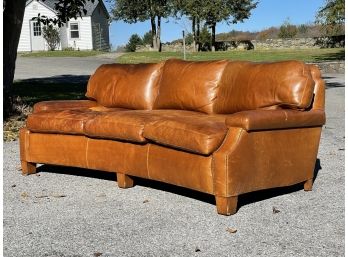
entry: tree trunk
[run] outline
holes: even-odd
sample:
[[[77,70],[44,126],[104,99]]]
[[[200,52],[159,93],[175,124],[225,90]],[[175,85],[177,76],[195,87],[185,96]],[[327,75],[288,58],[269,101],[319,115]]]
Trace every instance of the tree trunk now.
[[[4,101],[3,103],[4,119],[8,118],[13,108],[12,103],[12,87],[14,76],[16,59],[17,57],[17,50],[21,31],[24,14],[26,0],[13,0],[5,2],[5,7],[3,11],[3,22],[4,20],[3,29],[3,93]]]
[[[200,34],[200,19],[201,18],[197,17],[197,29],[196,31],[197,35],[198,51],[202,50],[201,49],[201,45]]]
[[[156,34],[157,36],[156,25],[155,18],[154,16],[150,18],[151,22],[151,26],[152,42],[152,48],[154,49],[158,49],[157,42],[157,38]]]
[[[214,53],[215,50],[215,44],[216,28],[216,23],[213,23],[212,26],[212,37],[211,44],[211,48]]]
[[[160,53],[161,51],[161,16],[157,16],[157,33],[156,37],[157,47],[159,48],[157,48]]]
[[[196,30],[196,18],[194,15],[192,18],[192,27],[193,43],[193,52],[196,52],[196,40],[197,42],[196,37],[197,39]]]

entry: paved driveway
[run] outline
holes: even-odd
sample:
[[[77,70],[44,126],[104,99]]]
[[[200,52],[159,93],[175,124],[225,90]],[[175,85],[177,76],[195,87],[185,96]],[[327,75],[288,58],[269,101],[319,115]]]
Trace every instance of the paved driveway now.
[[[16,63],[15,80],[19,80],[39,78],[61,77],[64,76],[69,77],[83,75],[91,75],[95,70],[98,67],[102,64],[109,63],[113,63],[120,54],[107,54],[99,56],[87,57],[18,57]]]

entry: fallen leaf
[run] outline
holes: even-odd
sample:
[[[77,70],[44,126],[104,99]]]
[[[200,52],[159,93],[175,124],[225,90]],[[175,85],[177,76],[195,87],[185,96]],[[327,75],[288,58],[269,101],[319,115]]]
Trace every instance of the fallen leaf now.
[[[21,195],[21,197],[25,198],[29,197],[28,193],[24,192],[22,192]]]
[[[195,252],[200,252],[201,251],[197,246],[195,249]]]
[[[226,231],[230,233],[236,233],[237,231],[237,229],[233,228],[227,228]]]
[[[11,186],[12,188],[16,187],[16,184],[14,184]]]
[[[97,252],[93,254],[95,255],[93,256],[97,257],[103,255],[101,254],[103,253]]]
[[[280,212],[280,210],[279,210],[274,207],[273,208],[273,214],[276,214]]]
[[[143,203],[148,203],[150,201],[146,199],[146,200],[143,201]]]

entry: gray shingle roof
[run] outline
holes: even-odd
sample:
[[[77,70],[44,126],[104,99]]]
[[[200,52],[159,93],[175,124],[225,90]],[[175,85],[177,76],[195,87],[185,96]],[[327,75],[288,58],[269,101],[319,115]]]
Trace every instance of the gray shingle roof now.
[[[81,15],[83,16],[91,16],[93,12],[100,2],[108,17],[109,17],[107,10],[102,0],[95,0],[93,4],[91,1],[87,1],[85,5],[85,8],[87,11],[86,15],[84,14]],[[55,4],[56,3],[59,1],[55,0],[44,0],[46,1],[38,0],[41,2],[45,5],[53,10],[54,10]],[[32,0],[28,0],[26,4],[28,4],[33,1]]]

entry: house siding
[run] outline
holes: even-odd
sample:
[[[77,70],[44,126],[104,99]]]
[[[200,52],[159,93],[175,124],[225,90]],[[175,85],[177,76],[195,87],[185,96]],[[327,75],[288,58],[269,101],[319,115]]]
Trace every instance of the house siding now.
[[[68,38],[67,25],[65,25],[60,28],[60,36],[61,46],[63,50],[68,47]]]
[[[32,1],[31,3],[27,5],[25,11],[22,26],[18,49],[19,52],[30,51],[32,50],[31,47],[30,22],[30,21],[33,17],[37,17],[39,12],[42,16],[44,15],[48,17],[54,17],[55,13],[39,2],[35,1]],[[45,44],[45,50],[47,50],[47,44]],[[33,8],[36,6],[38,8]]]
[[[109,51],[110,49],[109,34],[109,26],[107,17],[100,3],[99,3],[95,9],[91,17],[92,25],[93,45],[93,49],[96,50]]]
[[[93,48],[92,40],[91,21],[91,17],[84,17],[80,18],[80,17],[76,19],[71,19],[68,23],[68,25],[66,29],[67,34],[67,45],[62,47],[72,47],[73,49],[86,50],[92,50]],[[70,29],[70,23],[75,23],[76,21],[79,25],[79,38],[75,39],[76,38],[71,38]]]

